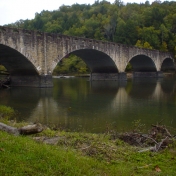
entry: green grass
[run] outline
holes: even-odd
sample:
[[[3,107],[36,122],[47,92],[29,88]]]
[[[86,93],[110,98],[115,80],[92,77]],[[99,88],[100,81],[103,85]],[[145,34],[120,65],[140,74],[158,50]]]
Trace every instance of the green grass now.
[[[9,119],[15,116],[16,114],[15,110],[13,108],[2,105],[0,105],[0,119]]]
[[[32,175],[41,176],[83,176],[148,176],[176,176],[176,142],[174,143],[166,149],[157,153],[151,152],[147,152],[139,153],[140,148],[134,147],[127,144],[117,138],[112,138],[111,134],[99,134],[58,131],[60,130],[55,131],[48,128],[41,133],[30,136],[14,136],[1,131],[0,132],[0,176],[28,176]],[[19,127],[24,125],[24,123],[17,123],[14,121],[9,121],[8,119],[13,116],[15,111],[8,107],[0,106],[0,115],[1,113],[0,121],[9,125]],[[43,137],[47,137],[51,138],[56,136],[60,138],[56,145],[48,145],[39,140],[40,142],[35,141],[34,137],[42,138]]]
[[[135,175],[163,175],[163,176],[167,175],[172,176],[176,175],[176,153],[175,146],[159,153],[143,152],[145,153],[138,153],[135,148],[128,145],[118,140],[112,140],[108,139],[108,136],[93,134],[70,133],[64,132],[57,132],[58,135],[62,136],[61,141],[56,145],[51,145],[35,142],[31,137],[19,136],[13,136],[0,131],[0,175],[6,176],[35,175],[45,175],[52,176],[56,175],[80,176],[84,175],[89,176],[89,175],[112,176],[120,175],[124,176]],[[81,150],[82,146],[89,142],[89,147],[87,151]],[[155,167],[159,167],[161,171],[157,172]],[[46,132],[42,132],[46,134]]]
[[[27,137],[15,137],[0,131],[0,174],[5,176],[6,175],[14,175],[12,176],[19,175],[71,175],[69,176],[77,175],[81,175],[79,176],[86,175],[115,175],[118,170],[123,173],[123,170],[119,170],[118,167],[108,166],[108,164],[104,162],[97,161],[96,159],[90,157],[82,156],[74,151],[70,150],[57,146],[51,146],[35,142]]]

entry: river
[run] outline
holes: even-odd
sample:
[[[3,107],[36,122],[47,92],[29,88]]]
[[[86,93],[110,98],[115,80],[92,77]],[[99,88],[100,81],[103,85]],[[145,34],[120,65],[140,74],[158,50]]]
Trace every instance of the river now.
[[[127,131],[133,129],[133,122],[140,119],[141,124],[145,124],[146,128],[153,124],[160,122],[168,126],[176,128],[176,89],[175,85],[176,81],[175,77],[167,77],[160,79],[151,78],[149,79],[129,79],[126,81],[94,81],[90,82],[87,78],[53,78],[54,86],[53,88],[39,88],[13,87],[9,89],[0,89],[0,104],[13,107],[18,113],[17,121],[38,122],[53,127],[57,127],[72,131],[82,131],[99,133],[108,130],[114,129],[118,131]]]

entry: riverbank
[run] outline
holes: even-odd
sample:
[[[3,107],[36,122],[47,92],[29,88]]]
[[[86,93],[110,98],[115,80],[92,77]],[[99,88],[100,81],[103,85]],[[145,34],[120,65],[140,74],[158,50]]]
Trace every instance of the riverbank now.
[[[67,74],[64,74],[60,75],[54,75],[53,78],[67,78],[82,77],[90,77],[90,74],[71,74],[73,75]],[[175,72],[164,72],[163,75],[165,77],[171,77],[175,76]],[[134,73],[130,72],[125,73],[127,74],[127,79],[129,79],[133,78],[133,74]]]
[[[49,129],[48,127],[42,132],[34,135],[26,136],[14,136],[1,131],[0,132],[0,166],[1,164],[0,173],[3,175],[56,175],[73,175],[78,176],[87,175],[98,175],[102,176],[106,175],[110,176],[123,175],[121,176],[132,175],[175,175],[176,173],[175,167],[176,163],[176,145],[174,143],[167,148],[156,153],[148,151],[144,152],[139,152],[143,148],[130,145],[115,137],[110,133],[99,134],[70,132]],[[9,125],[19,127],[24,125],[23,123],[19,124],[15,123],[15,121],[5,121]]]
[[[44,130],[40,133],[26,136],[22,135],[15,136],[4,131],[0,131],[0,175],[6,176],[11,175],[15,176],[24,175],[49,175],[56,176],[60,175],[73,176],[71,175],[80,176],[84,175],[89,176],[95,175],[104,176],[116,176],[143,175],[147,176],[156,175],[164,175],[174,176],[176,173],[175,164],[176,166],[176,143],[174,138],[173,142],[168,145],[164,149],[153,152],[145,149],[140,145],[130,145],[119,138],[119,134],[114,131],[109,130],[105,133],[96,134],[92,133],[76,132],[69,132],[57,129],[51,129],[44,126]],[[28,123],[18,123],[14,120],[8,120],[15,117],[16,115],[15,111],[10,107],[0,106],[0,122],[4,123],[12,127],[20,128],[24,126]],[[135,132],[131,133],[136,136],[136,130],[140,130],[139,121],[135,123]],[[130,133],[125,133],[124,134],[125,139],[126,134],[129,140]],[[156,137],[162,139],[161,134]],[[167,135],[171,134],[166,130]]]

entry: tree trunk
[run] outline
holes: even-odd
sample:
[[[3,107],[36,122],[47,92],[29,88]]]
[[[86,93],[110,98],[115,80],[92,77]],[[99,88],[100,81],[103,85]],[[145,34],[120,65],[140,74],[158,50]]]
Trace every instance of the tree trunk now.
[[[14,127],[9,126],[3,123],[0,123],[0,130],[2,131],[6,131],[8,133],[15,135],[19,135],[20,133],[18,129]]]
[[[13,127],[9,126],[3,123],[0,123],[0,130],[3,131],[7,132],[14,135],[21,135],[19,134],[24,135],[26,135],[38,133],[43,131],[43,128],[41,124],[37,124],[29,125],[19,128],[20,129]]]

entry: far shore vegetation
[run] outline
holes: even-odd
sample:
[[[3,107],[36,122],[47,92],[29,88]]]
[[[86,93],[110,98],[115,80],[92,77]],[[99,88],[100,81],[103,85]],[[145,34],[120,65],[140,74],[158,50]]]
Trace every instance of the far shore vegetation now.
[[[25,136],[16,136],[0,130],[0,175],[7,176],[14,175],[12,176],[26,175],[30,176],[35,175],[56,176],[60,175],[71,176],[83,176],[81,175],[90,176],[94,175],[105,176],[133,176],[141,175],[150,176],[165,176],[167,175],[172,176],[176,175],[176,144],[175,140],[164,149],[158,152],[144,151],[141,146],[130,145],[117,137],[115,132],[110,130],[105,133],[98,134],[79,132],[69,132],[62,130],[56,130],[46,127],[41,133]],[[17,113],[13,108],[0,105],[0,122],[12,126],[17,127],[24,126],[25,122],[18,123],[14,120]],[[136,121],[133,127],[139,126],[140,121]]]
[[[85,62],[80,58],[75,55],[71,55],[66,58],[62,59],[61,62],[60,61],[54,70],[53,73],[54,77],[56,75],[76,75],[89,74],[90,72],[90,71]]]

